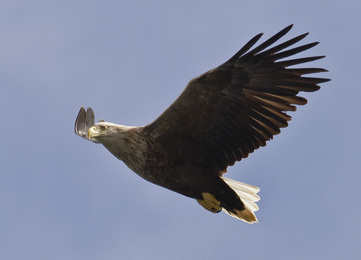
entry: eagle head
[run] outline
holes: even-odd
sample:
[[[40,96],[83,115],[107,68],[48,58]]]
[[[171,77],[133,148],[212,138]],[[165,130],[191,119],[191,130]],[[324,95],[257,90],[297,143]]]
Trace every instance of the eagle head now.
[[[102,120],[96,123],[95,123],[93,110],[90,107],[85,110],[82,106],[76,119],[74,129],[76,134],[88,140],[98,143],[107,144],[105,143],[119,142],[130,135],[131,129],[136,128],[131,126],[126,126],[113,123]],[[133,136],[131,134],[130,138]]]
[[[119,125],[109,122],[102,121],[95,124],[88,129],[88,136],[89,140],[94,141],[92,142],[102,143],[108,139],[120,135],[123,130],[123,126]]]

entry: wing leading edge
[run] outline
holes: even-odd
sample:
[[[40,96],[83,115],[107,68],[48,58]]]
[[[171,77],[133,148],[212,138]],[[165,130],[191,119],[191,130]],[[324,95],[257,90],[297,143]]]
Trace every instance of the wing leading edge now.
[[[297,65],[321,59],[326,56],[316,56],[293,59],[287,58],[316,46],[319,42],[313,42],[285,50],[306,37],[308,33],[302,34],[275,46],[271,46],[291,30],[292,24],[256,47],[252,48],[263,34],[256,35],[225,63],[214,69],[209,71],[190,81],[185,90],[168,109],[146,128],[157,142],[163,142],[165,148],[170,138],[186,138],[205,148],[207,154],[203,158],[204,164],[211,165],[217,168],[220,173],[225,171],[228,165],[232,165],[237,161],[247,157],[249,153],[262,146],[275,135],[280,133],[280,128],[287,127],[292,117],[285,112],[297,110],[295,105],[304,105],[308,102],[304,97],[298,96],[298,92],[313,92],[320,88],[319,84],[330,80],[326,78],[310,77],[303,76],[309,74],[328,71],[321,68],[289,68],[290,66]]]

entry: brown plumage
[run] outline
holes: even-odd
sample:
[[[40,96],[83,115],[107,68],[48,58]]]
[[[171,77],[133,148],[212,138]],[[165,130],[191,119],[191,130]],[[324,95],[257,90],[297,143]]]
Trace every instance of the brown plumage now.
[[[223,64],[191,80],[185,90],[169,108],[152,123],[143,127],[128,127],[105,122],[94,123],[94,114],[90,108],[86,111],[82,108],[78,115],[75,126],[75,133],[92,141],[101,143],[119,159],[123,161],[134,171],[142,177],[154,183],[195,199],[206,209],[215,212],[224,211],[237,218],[250,223],[256,222],[255,212],[258,208],[255,202],[259,200],[257,187],[242,183],[222,177],[228,166],[246,157],[256,149],[263,145],[275,135],[280,133],[280,128],[286,127],[291,118],[285,111],[296,111],[296,105],[303,105],[307,103],[306,99],[297,95],[300,91],[313,92],[320,88],[318,84],[330,80],[325,78],[303,77],[307,74],[327,71],[320,68],[289,68],[287,67],[317,60],[325,56],[318,56],[283,60],[315,46],[318,41],[286,50],[285,49],[305,38],[308,34],[303,34],[273,47],[268,48],[287,33],[291,29],[292,24],[253,49],[251,49],[263,34],[259,34],[254,37],[232,57]]]

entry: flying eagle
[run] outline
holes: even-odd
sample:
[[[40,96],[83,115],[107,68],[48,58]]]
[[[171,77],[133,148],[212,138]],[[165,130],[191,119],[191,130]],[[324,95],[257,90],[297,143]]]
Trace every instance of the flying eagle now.
[[[258,187],[223,177],[228,167],[244,158],[278,134],[281,128],[287,127],[292,117],[285,112],[297,110],[295,105],[305,105],[308,100],[297,95],[300,91],[312,92],[321,88],[317,85],[330,80],[325,78],[306,77],[302,75],[328,71],[321,68],[288,68],[291,66],[322,59],[324,55],[293,59],[284,59],[316,46],[318,41],[285,50],[306,37],[308,33],[303,34],[275,46],[269,47],[291,30],[292,24],[256,47],[252,48],[261,37],[262,33],[256,35],[249,41],[232,57],[221,65],[191,80],[183,92],[167,110],[151,123],[143,127],[126,126],[103,121],[94,124],[94,110],[81,108],[75,121],[75,134],[96,143],[101,143],[115,156],[141,177],[153,183],[197,200],[200,205],[214,213],[223,211],[238,219],[250,223],[258,222],[254,212],[259,209],[256,202],[261,198],[256,194],[260,191]]]

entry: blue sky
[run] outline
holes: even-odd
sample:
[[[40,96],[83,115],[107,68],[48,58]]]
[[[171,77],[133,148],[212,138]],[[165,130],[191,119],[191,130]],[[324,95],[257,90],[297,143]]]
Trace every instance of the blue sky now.
[[[355,1],[105,1],[2,0],[0,12],[0,98],[2,143],[0,147],[0,259],[78,259],[268,259],[361,259],[361,209],[359,205],[361,176],[360,148],[361,140],[359,65],[361,48],[360,21],[361,1]],[[190,79],[225,61],[256,33],[264,32],[268,37],[291,23],[296,24],[287,38],[309,31],[310,35],[302,42],[321,41],[320,45],[307,52],[308,55],[327,55],[326,59],[312,63],[331,70],[323,76],[333,79],[318,92],[304,95],[309,99],[308,105],[298,109],[290,126],[265,147],[230,169],[227,176],[262,187],[258,225],[248,225],[223,214],[214,215],[204,210],[194,201],[142,180],[107,152],[102,146],[87,142],[73,133],[73,124],[80,105],[94,107],[96,118],[128,125],[143,125],[150,122],[173,102]]]

